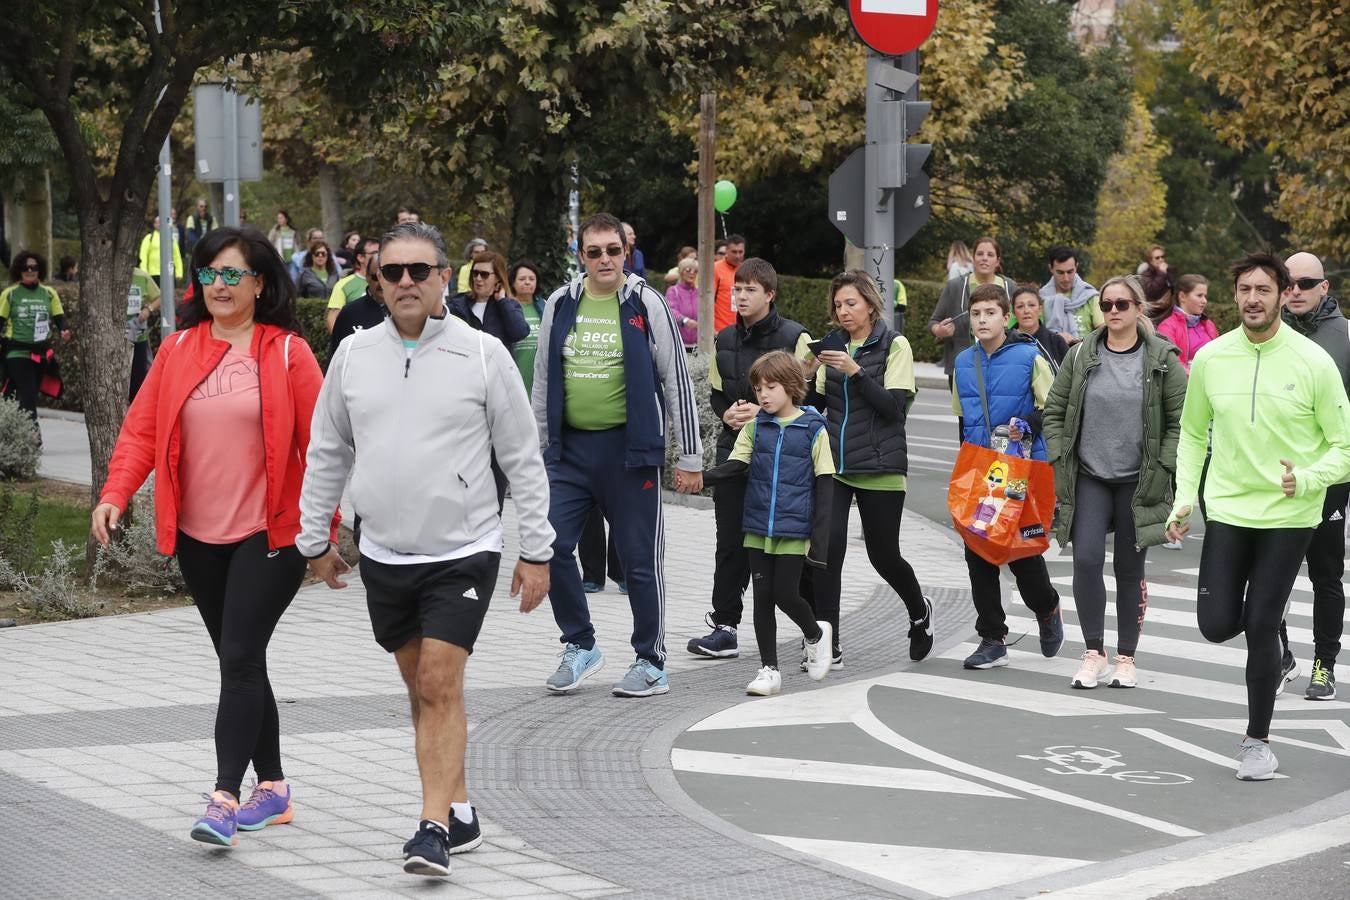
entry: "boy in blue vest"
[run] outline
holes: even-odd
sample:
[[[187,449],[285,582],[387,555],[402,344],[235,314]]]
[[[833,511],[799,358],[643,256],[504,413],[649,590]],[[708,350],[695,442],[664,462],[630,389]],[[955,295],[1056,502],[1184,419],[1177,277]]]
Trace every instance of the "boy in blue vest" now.
[[[963,421],[963,441],[1044,461],[1048,458],[1042,433],[1042,412],[1054,375],[1032,338],[1008,327],[1009,303],[1006,293],[998,285],[985,285],[972,292],[969,302],[970,328],[977,342],[960,353],[954,363],[953,410]],[[964,662],[965,669],[987,669],[1008,665],[1005,638],[1008,630],[1002,605],[1000,569],[966,547],[965,554],[977,616],[976,629],[981,639],[979,647]],[[1056,656],[1063,642],[1063,623],[1058,594],[1051,584],[1043,556],[1037,555],[1008,563],[1024,602],[1038,617],[1041,653],[1047,658]]]
[[[831,624],[817,619],[799,590],[803,562],[823,568],[826,561],[834,468],[824,417],[811,407],[799,408],[807,394],[805,377],[799,361],[786,351],[774,350],[760,357],[751,367],[748,376],[760,410],[740,431],[727,462],[705,473],[704,485],[746,478],[742,527],[751,570],[754,598],[754,627],[762,666],[746,690],[751,696],[769,696],[780,692],[782,683],[777,660],[776,611],[781,608],[802,631],[805,642],[807,675],[821,681],[831,669]]]

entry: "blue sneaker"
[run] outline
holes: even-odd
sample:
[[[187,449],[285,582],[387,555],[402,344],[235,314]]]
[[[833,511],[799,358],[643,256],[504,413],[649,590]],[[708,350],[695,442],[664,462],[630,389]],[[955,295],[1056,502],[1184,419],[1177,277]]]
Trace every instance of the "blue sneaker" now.
[[[1049,658],[1055,657],[1061,648],[1064,641],[1064,633],[1062,613],[1058,603],[1049,616],[1039,620],[1039,632],[1040,648],[1044,657]]]
[[[195,823],[190,832],[190,836],[197,841],[220,846],[231,847],[238,844],[237,825],[238,803],[225,792],[217,791],[208,796],[208,804],[205,814]]]
[[[584,593],[589,594],[598,593],[603,591],[603,585],[599,583],[591,581],[583,581],[582,585]]]
[[[666,674],[646,660],[638,659],[631,666],[623,678],[613,686],[612,692],[615,696],[630,697],[644,697],[668,693],[669,686]]]
[[[626,581],[622,580],[616,580],[617,589],[620,594],[626,595],[628,592],[628,587]]]
[[[688,652],[694,655],[712,658],[734,658],[739,656],[736,628],[713,623],[710,616],[705,615],[705,619],[712,630],[707,636],[690,639],[687,646]]]
[[[442,827],[430,820],[420,820],[418,832],[404,845],[404,857],[403,870],[409,874],[434,877],[444,877],[450,875],[449,852],[448,847],[449,835]]]
[[[471,851],[482,845],[483,840],[476,808],[472,807],[472,821],[466,824],[455,817],[452,810],[449,816],[449,830],[448,853],[452,855]]]
[[[546,689],[554,693],[566,693],[578,687],[583,680],[603,668],[604,658],[602,651],[598,647],[586,650],[575,644],[568,643],[561,654],[561,661],[557,669],[546,681]]]
[[[1002,640],[997,641],[984,639],[974,653],[967,657],[963,664],[965,669],[989,669],[1008,665],[1007,650]]]
[[[237,816],[237,826],[240,831],[251,831],[260,830],[269,825],[291,823],[293,819],[292,795],[288,784],[284,794],[277,792],[272,781],[264,781],[256,784],[247,801],[240,806]]]

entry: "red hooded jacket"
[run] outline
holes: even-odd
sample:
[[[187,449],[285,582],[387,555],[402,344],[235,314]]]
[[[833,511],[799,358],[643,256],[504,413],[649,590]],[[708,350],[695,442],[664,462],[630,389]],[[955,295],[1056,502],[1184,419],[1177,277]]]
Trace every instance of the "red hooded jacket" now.
[[[176,546],[179,497],[180,414],[188,396],[223,359],[230,344],[212,337],[210,320],[165,339],[145,382],[126,415],[114,450],[100,502],[113,504],[123,511],[153,469],[158,474],[155,485],[156,540],[159,551],[172,556]],[[268,543],[271,550],[293,545],[300,529],[299,502],[310,435],[311,418],[323,377],[313,353],[302,336],[277,326],[256,324],[249,352],[258,360],[265,462]],[[335,541],[339,518],[335,511],[331,536]]]

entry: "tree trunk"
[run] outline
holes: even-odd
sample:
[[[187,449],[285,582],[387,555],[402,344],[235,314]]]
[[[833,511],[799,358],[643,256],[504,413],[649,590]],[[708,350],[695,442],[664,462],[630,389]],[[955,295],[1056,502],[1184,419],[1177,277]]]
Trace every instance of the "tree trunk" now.
[[[324,232],[331,246],[337,249],[343,237],[343,227],[340,195],[339,174],[337,167],[329,163],[321,163],[318,168],[318,183],[321,206],[321,215]]]
[[[699,299],[698,326],[698,346],[701,353],[712,354],[715,335],[715,288],[713,276],[715,232],[714,206],[716,93],[706,92],[700,96],[700,124],[698,166],[698,258],[699,264],[698,281]]]
[[[565,225],[568,209],[568,196],[572,180],[569,166],[561,165],[553,172],[519,172],[512,180],[511,260],[528,259],[537,264],[540,270],[540,282],[538,290],[546,296],[566,281],[565,250],[566,246]],[[545,159],[560,159],[562,155],[545,151]]]
[[[45,168],[29,171],[16,183],[14,193],[4,205],[4,231],[13,254],[21,250],[30,250],[41,254],[48,260],[51,272],[56,272],[57,260],[53,259],[52,228],[52,209],[49,171]]]

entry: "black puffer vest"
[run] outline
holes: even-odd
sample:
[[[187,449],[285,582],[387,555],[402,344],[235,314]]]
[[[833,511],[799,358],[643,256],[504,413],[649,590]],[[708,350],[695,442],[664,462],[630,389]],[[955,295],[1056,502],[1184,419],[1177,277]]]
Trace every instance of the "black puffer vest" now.
[[[853,354],[862,371],[854,378],[847,378],[834,369],[826,368],[826,391],[827,425],[831,448],[839,475],[891,473],[907,474],[907,440],[903,421],[888,421],[877,416],[873,408],[863,396],[856,378],[873,379],[879,385],[884,384],[885,370],[892,344],[898,336],[883,320],[877,320],[869,337]]]
[[[721,330],[715,337],[715,356],[718,373],[722,381],[722,392],[732,402],[741,399],[751,403],[758,402],[749,381],[749,369],[758,358],[773,350],[784,350],[792,354],[806,327],[790,319],[780,317],[775,306],[771,306],[766,316],[749,328],[745,327],[738,316],[737,323]],[[718,440],[717,463],[725,462],[732,449],[738,432],[723,424]]]

